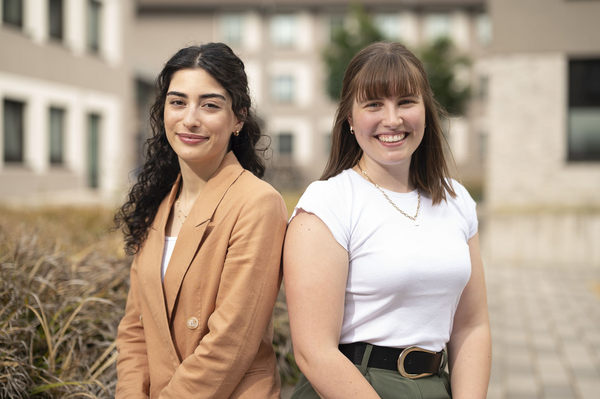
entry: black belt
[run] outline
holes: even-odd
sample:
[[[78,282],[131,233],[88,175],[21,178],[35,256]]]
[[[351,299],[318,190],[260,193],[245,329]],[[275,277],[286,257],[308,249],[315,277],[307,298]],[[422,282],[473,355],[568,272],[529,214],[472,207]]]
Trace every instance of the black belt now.
[[[444,358],[444,352],[435,352],[429,351],[413,346],[406,348],[394,348],[372,345],[373,347],[368,362],[367,367],[371,367],[396,371],[405,377],[413,379],[439,373],[442,366],[442,361]],[[339,344],[339,350],[351,361],[358,366],[362,363],[367,344],[363,342],[348,344]]]

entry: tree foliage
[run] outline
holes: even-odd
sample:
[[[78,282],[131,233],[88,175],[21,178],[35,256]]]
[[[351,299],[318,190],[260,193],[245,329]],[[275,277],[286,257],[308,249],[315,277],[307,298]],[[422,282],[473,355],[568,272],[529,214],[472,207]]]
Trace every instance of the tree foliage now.
[[[327,71],[327,92],[332,100],[339,101],[344,73],[352,58],[364,47],[374,42],[384,40],[383,34],[378,30],[371,17],[360,4],[355,3],[351,6],[348,24],[332,32],[332,42],[324,51],[323,56]],[[467,57],[459,54],[449,38],[441,38],[415,52],[421,60],[427,72],[432,89],[438,101],[449,113],[457,115],[463,113],[470,96],[470,87],[466,84],[461,84],[457,78],[457,71],[471,64]]]
[[[451,114],[459,115],[464,112],[466,104],[470,97],[470,87],[466,84],[461,84],[457,78],[457,71],[470,65],[470,60],[465,56],[457,54],[457,51],[450,38],[444,37],[438,39],[431,44],[421,49],[418,55],[425,68],[433,91],[436,98],[445,109]]]
[[[327,91],[331,99],[336,101],[340,98],[344,73],[352,58],[363,48],[373,42],[384,40],[383,36],[376,28],[370,16],[359,3],[352,3],[351,8],[349,23],[345,26],[339,28],[332,32],[332,43],[324,51],[324,59],[328,73],[327,86]]]

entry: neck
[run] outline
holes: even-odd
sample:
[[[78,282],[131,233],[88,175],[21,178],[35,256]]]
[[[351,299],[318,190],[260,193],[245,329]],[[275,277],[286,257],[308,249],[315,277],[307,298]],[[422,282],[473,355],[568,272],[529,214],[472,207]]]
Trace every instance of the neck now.
[[[362,169],[371,179],[376,184],[385,189],[400,193],[407,193],[413,191],[415,187],[410,178],[410,160],[407,162],[400,165],[395,165],[392,167],[375,162],[370,158],[363,155],[358,164]],[[354,168],[362,175],[363,175],[357,167]]]
[[[185,161],[180,158],[179,160],[181,172],[181,186],[179,198],[182,208],[189,210],[193,205],[207,183],[221,165],[223,158],[219,159],[218,162],[208,162],[200,164],[192,164]]]

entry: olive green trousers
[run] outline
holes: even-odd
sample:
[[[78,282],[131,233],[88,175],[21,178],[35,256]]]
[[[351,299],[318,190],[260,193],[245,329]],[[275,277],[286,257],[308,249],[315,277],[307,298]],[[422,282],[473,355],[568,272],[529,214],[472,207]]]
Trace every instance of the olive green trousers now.
[[[369,368],[367,365],[372,346],[368,345],[361,365],[357,367],[382,399],[451,399],[451,394],[449,376],[445,371],[438,375],[434,375],[417,379],[409,379],[400,375],[400,372],[376,368]],[[319,396],[304,375],[301,375],[291,399],[319,399]]]

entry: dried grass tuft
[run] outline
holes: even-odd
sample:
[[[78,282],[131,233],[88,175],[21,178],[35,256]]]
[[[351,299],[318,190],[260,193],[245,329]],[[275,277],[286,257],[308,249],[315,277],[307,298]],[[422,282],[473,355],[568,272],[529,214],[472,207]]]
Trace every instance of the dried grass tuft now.
[[[0,398],[107,398],[114,397],[117,352],[114,341],[118,324],[123,314],[129,285],[129,268],[131,259],[124,254],[121,234],[110,230],[112,223],[112,211],[101,209],[60,208],[47,210],[27,211],[0,209]],[[285,298],[282,292],[276,306],[274,320],[275,332],[274,345],[283,382],[292,383],[296,381],[299,372],[293,358]]]

